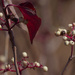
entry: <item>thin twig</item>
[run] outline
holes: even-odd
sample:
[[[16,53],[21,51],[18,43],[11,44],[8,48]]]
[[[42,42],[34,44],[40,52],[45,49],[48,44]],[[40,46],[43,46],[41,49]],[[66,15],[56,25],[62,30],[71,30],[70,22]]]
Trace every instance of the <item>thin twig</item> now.
[[[14,61],[16,72],[17,75],[20,75],[17,62],[17,52],[15,43],[13,34],[12,30],[9,30],[10,42],[11,40],[13,52],[14,57]]]
[[[62,75],[64,74],[64,72],[71,61],[74,57],[73,56],[73,46],[71,46],[71,54],[63,70],[61,74]]]
[[[72,59],[71,58],[70,56],[69,58],[61,74],[62,75],[64,74],[64,72]]]
[[[12,30],[9,30],[10,42],[11,40],[13,52],[14,57],[14,61],[16,72],[17,75],[20,75],[17,62],[17,52],[15,43],[13,34]]]

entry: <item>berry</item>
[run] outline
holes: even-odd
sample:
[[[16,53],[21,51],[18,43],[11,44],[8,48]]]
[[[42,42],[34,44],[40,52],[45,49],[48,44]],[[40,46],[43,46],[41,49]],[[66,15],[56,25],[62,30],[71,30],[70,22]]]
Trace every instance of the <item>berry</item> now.
[[[65,41],[65,45],[69,45],[69,41]]]
[[[47,66],[43,66],[43,70],[46,71],[48,71],[48,67]]]
[[[70,41],[70,45],[74,45],[74,41]]]

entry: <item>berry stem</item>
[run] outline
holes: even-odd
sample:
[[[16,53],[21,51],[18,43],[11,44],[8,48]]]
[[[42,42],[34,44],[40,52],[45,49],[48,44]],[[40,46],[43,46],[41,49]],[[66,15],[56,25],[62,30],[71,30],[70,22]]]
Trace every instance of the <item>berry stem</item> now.
[[[0,19],[0,20],[4,22],[6,21],[1,18]]]

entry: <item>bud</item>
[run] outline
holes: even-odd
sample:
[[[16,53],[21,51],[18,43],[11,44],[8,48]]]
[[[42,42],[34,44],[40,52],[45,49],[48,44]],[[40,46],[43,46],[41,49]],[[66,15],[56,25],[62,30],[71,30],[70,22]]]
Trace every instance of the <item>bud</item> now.
[[[15,22],[15,23],[19,21],[18,20],[17,18],[11,18],[11,20]]]
[[[24,22],[22,23],[27,24],[28,22],[28,20],[26,20],[22,17],[20,17],[19,20],[19,22]]]
[[[19,17],[19,22],[23,22],[24,20],[24,18],[23,17]]]

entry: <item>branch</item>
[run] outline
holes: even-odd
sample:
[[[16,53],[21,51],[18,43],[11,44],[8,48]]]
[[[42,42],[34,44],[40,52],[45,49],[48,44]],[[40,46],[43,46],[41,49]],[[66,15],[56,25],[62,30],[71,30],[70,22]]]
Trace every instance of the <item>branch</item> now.
[[[62,75],[64,75],[64,72],[71,61],[74,57],[73,54],[73,46],[71,46],[71,55],[68,60],[61,74]]]
[[[8,29],[8,34],[9,32],[10,39],[12,46],[14,58],[14,61],[16,72],[17,75],[20,75],[17,63],[17,59],[16,48],[14,38],[12,30],[10,28],[8,19],[7,15],[7,11],[5,10],[4,1],[5,0],[1,0],[2,2],[3,11],[5,16],[6,21],[6,25]]]
[[[5,57],[6,61],[5,59],[5,66],[7,63],[8,57],[8,53],[9,41],[9,36],[7,32],[5,32],[6,34],[5,45]],[[8,73],[3,74],[6,75],[8,75]]]
[[[62,75],[64,74],[64,72],[72,59],[71,58],[70,56],[69,58],[61,74]]]

